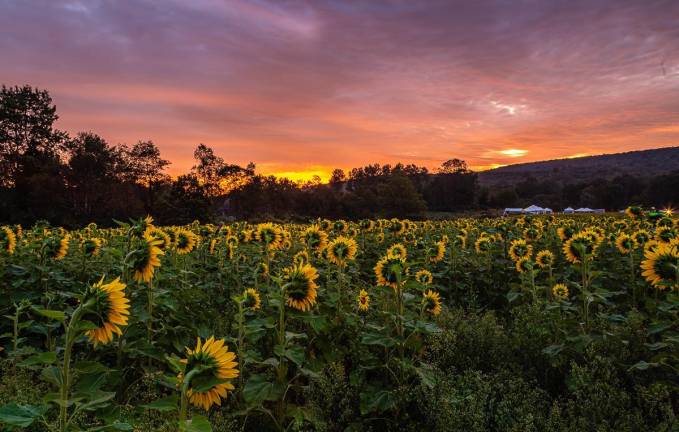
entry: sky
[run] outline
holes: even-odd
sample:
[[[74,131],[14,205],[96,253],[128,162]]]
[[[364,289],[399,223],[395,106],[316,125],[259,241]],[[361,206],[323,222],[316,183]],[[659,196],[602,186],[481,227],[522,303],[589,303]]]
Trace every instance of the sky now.
[[[69,132],[94,131],[113,144],[153,140],[172,163],[169,172],[174,175],[188,171],[194,163],[193,150],[203,142],[230,163],[255,162],[260,173],[306,179],[316,174],[326,180],[333,168],[347,169],[372,163],[413,163],[433,169],[449,158],[461,158],[477,170],[515,163],[679,145],[679,1],[627,0],[492,0],[446,1],[256,0],[58,1],[0,0],[0,83],[10,86],[27,84],[50,91],[60,117],[57,126]]]

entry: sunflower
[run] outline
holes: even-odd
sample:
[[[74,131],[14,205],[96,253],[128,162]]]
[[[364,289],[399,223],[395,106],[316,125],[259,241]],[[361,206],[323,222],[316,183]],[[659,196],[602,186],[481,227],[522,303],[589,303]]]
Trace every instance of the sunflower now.
[[[267,276],[269,273],[269,268],[267,264],[263,262],[260,262],[256,265],[255,270],[256,274],[262,276]]]
[[[387,250],[386,255],[389,258],[395,258],[405,260],[407,257],[407,250],[402,244],[398,243],[393,245]]]
[[[171,230],[167,232],[159,228],[154,227],[147,229],[146,233],[151,237],[161,242],[157,246],[163,251],[168,250],[176,239],[177,237],[175,232]],[[173,237],[169,234],[172,233]]]
[[[647,241],[644,245],[644,254],[649,251],[654,251],[662,244],[656,240],[652,239]]]
[[[298,252],[293,256],[293,261],[294,263],[305,264],[310,262],[310,258],[308,253],[306,250],[302,250]]]
[[[195,349],[186,348],[187,358],[180,361],[185,365],[184,373],[188,374],[195,370],[201,371],[192,377],[192,383],[198,381],[205,383],[216,381],[211,388],[199,391],[189,388],[186,393],[188,399],[194,406],[208,410],[213,405],[221,406],[221,399],[227,397],[228,391],[235,389],[230,380],[239,377],[235,353],[229,351],[223,339],[216,340],[213,336],[203,342],[198,337]],[[180,374],[180,378],[183,379],[184,374]]]
[[[128,322],[129,308],[130,308],[129,301],[125,296],[124,290],[126,285],[118,278],[107,284],[103,284],[103,276],[100,281],[94,285],[90,287],[86,295],[86,301],[92,300],[93,304],[83,315],[84,320],[93,322],[97,327],[86,332],[87,338],[96,345],[100,344],[106,344],[112,341],[114,333],[122,336],[121,326],[126,326]]]
[[[317,226],[313,225],[306,229],[302,234],[302,238],[307,247],[313,250],[319,251],[326,247],[327,244],[328,234]]]
[[[536,256],[535,262],[541,269],[547,268],[553,265],[554,261],[554,255],[551,251],[547,250],[541,250]]]
[[[235,255],[235,251],[237,250],[237,247],[233,245],[228,245],[226,249],[226,257],[228,260],[232,260],[233,259]]]
[[[242,298],[243,296],[243,305],[248,309],[255,310],[259,310],[261,307],[261,299],[259,294],[257,290],[253,288],[247,288],[243,293]]]
[[[403,234],[406,230],[407,226],[406,222],[393,218],[395,219],[391,219],[389,226],[389,230],[395,235],[399,235]]]
[[[642,274],[648,282],[662,290],[668,286],[675,288],[679,286],[677,278],[679,263],[679,246],[674,245],[660,244],[653,250],[647,250],[641,264]]]
[[[9,227],[3,226],[0,230],[0,250],[10,255],[13,254],[16,248],[16,235]]]
[[[155,228],[153,224],[153,219],[150,215],[146,217],[135,221],[129,229],[127,234],[133,237],[141,237],[145,234],[147,230]]]
[[[285,283],[284,287],[287,296],[286,305],[303,312],[309,311],[316,303],[317,293],[318,287],[315,281],[319,276],[316,269],[308,264],[297,264],[285,269],[284,279]]]
[[[384,241],[385,236],[383,232],[379,232],[376,237],[376,241],[379,243],[383,243]]]
[[[338,220],[334,222],[333,226],[333,230],[340,233],[346,233],[349,227],[346,221],[342,220]]]
[[[366,312],[369,308],[370,298],[367,292],[363,289],[362,289],[357,297],[357,302],[358,310],[362,312]]]
[[[466,249],[467,241],[467,237],[464,235],[458,235],[455,237],[454,244],[457,246],[461,249]]]
[[[238,237],[237,236],[229,235],[227,237],[226,235],[225,241],[228,246],[237,247],[239,243]]]
[[[375,226],[375,222],[369,219],[365,219],[360,222],[360,227],[363,231],[367,231],[368,232],[373,230]]]
[[[137,239],[135,246],[132,252],[128,255],[131,260],[131,265],[134,272],[134,279],[138,282],[148,282],[152,279],[156,267],[160,267],[161,264],[159,256],[165,253],[159,248],[160,240],[155,239],[148,235],[144,235],[142,239]]]
[[[676,234],[672,228],[665,226],[661,226],[656,229],[655,233],[655,237],[659,242],[664,243],[668,243],[677,237]]]
[[[405,266],[405,261],[397,258],[391,258],[385,257],[378,261],[374,268],[378,286],[388,286],[394,289],[398,288],[399,279],[403,280],[407,273],[407,269]]]
[[[589,231],[584,231],[574,235],[564,243],[563,248],[564,256],[565,254],[567,260],[572,263],[580,263],[584,256],[592,256],[596,251],[600,242],[596,233]]]
[[[274,250],[278,249],[282,246],[283,238],[283,234],[282,230],[271,223],[263,223],[257,225],[254,236],[255,240],[265,245],[270,250]]]
[[[557,230],[557,234],[559,238],[563,241],[565,241],[569,239],[575,234],[575,230],[571,227],[569,226],[565,226],[567,227],[559,227]]]
[[[640,229],[633,233],[632,236],[633,240],[640,246],[644,246],[651,238],[651,234],[647,230],[643,229]]]
[[[512,241],[509,250],[509,254],[512,260],[516,262],[523,258],[532,256],[533,249],[532,245],[527,244],[526,240],[521,239],[517,239]]]
[[[423,295],[422,303],[425,312],[429,313],[435,316],[440,314],[441,310],[441,301],[439,293],[435,292],[431,290],[427,290]]]
[[[167,249],[171,248],[172,247],[176,244],[177,237],[177,233],[176,229],[171,228],[167,228],[162,231],[167,235],[168,239],[169,237],[169,242],[167,245]]]
[[[212,238],[210,241],[208,249],[209,254],[212,255],[214,254],[216,246],[217,246],[220,240],[219,238]]]
[[[482,253],[488,252],[491,248],[492,244],[492,240],[484,235],[481,235],[476,241],[474,246],[477,253],[481,254]]]
[[[617,236],[615,243],[616,247],[620,253],[624,255],[628,254],[634,250],[639,245],[635,242],[634,238],[624,233]]]
[[[641,207],[637,206],[631,206],[627,208],[626,207],[625,213],[628,217],[633,218],[640,218],[643,214],[643,210]]]
[[[522,273],[531,271],[533,268],[533,264],[531,260],[530,256],[525,256],[518,259],[515,264],[515,267],[518,273]]]
[[[18,224],[14,226],[14,231],[17,238],[20,239],[23,237],[23,229],[21,225],[22,224]]]
[[[50,237],[45,240],[44,245],[47,256],[56,260],[60,260],[64,258],[67,254],[69,247],[70,235],[59,235]]]
[[[433,276],[431,272],[425,269],[422,269],[415,274],[415,279],[421,284],[426,286],[431,284],[433,281]]]
[[[354,239],[341,236],[330,242],[328,246],[326,247],[328,260],[334,264],[341,266],[345,265],[347,261],[354,259],[357,252],[357,245]]]
[[[559,301],[563,301],[568,300],[569,295],[569,291],[567,286],[565,284],[559,283],[560,284],[555,284],[552,288],[552,294],[555,299]]]
[[[443,241],[437,241],[432,247],[428,249],[428,258],[430,262],[436,263],[442,261],[445,255],[446,246]]]
[[[332,225],[332,224],[329,220],[325,219],[321,219],[318,223],[318,227],[319,226],[321,230],[327,231],[331,229]]]
[[[539,229],[533,226],[527,228],[523,231],[523,235],[525,239],[530,241],[534,241],[540,238],[541,237],[541,233]]]
[[[101,250],[102,240],[98,238],[88,238],[90,239],[85,239],[81,241],[81,247],[85,256],[90,257],[97,256]]]
[[[238,232],[238,240],[243,243],[248,243],[252,241],[254,235],[252,230],[246,229]]]
[[[191,231],[184,229],[179,229],[176,233],[175,249],[178,254],[182,255],[190,253],[194,248],[196,244],[196,235]]]

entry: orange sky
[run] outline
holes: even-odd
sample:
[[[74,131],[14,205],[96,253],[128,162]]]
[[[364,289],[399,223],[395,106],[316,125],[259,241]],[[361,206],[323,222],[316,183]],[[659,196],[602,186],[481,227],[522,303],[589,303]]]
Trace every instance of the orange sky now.
[[[102,2],[72,1],[16,2],[5,5],[0,16],[2,64],[0,82],[9,85],[29,84],[50,90],[61,117],[58,126],[70,132],[95,131],[113,144],[152,139],[171,162],[171,175],[190,170],[194,147],[204,142],[230,163],[256,162],[258,171],[305,179],[315,174],[325,179],[333,168],[349,168],[370,163],[414,163],[433,168],[448,158],[463,158],[475,169],[538,160],[669,146],[679,143],[679,25],[679,2],[618,0],[533,2],[529,1],[422,2],[268,1],[159,1]]]

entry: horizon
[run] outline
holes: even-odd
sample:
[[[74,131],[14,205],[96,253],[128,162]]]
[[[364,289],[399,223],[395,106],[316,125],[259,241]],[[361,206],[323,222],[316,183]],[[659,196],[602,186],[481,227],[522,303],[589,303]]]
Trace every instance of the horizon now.
[[[431,2],[426,4],[339,2],[251,2],[238,0],[223,2],[122,3],[63,1],[36,4],[4,2],[0,22],[9,36],[0,40],[5,60],[0,79],[7,86],[27,84],[50,92],[60,117],[56,127],[71,133],[94,131],[112,144],[152,140],[172,164],[167,171],[174,177],[191,169],[193,149],[202,142],[227,161],[241,165],[254,161],[259,172],[302,181],[318,175],[326,182],[333,168],[348,169],[373,164],[413,163],[433,170],[448,158],[464,159],[476,172],[513,164],[677,146],[679,127],[679,30],[671,19],[679,14],[679,3],[618,1],[532,3],[491,1],[469,3]]]

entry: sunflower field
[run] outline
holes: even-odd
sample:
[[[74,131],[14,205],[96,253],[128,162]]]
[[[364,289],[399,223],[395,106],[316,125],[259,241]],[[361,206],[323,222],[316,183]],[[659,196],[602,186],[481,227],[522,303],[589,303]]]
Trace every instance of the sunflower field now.
[[[315,220],[307,224],[233,223],[219,225],[155,226],[152,217],[117,224],[116,228],[87,227],[70,231],[39,222],[32,227],[0,226],[0,430],[63,431],[579,431],[679,431],[679,219],[633,207],[623,215],[468,218],[441,221],[365,220],[358,222]]]

